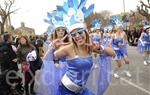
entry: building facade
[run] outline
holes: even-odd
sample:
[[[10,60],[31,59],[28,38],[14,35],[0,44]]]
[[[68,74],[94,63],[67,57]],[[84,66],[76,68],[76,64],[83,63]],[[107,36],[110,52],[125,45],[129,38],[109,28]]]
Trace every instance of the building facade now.
[[[15,29],[15,34],[19,35],[20,37],[22,35],[30,37],[31,36],[35,36],[35,30],[32,28],[27,27],[26,28],[25,23],[21,22],[21,27]]]

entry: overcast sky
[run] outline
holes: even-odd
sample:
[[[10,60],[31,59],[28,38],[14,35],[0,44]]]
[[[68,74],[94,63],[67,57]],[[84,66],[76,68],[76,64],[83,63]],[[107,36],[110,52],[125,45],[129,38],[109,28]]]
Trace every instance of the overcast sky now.
[[[16,0],[15,6],[17,7],[15,8],[19,8],[19,12],[18,10],[16,14],[11,15],[12,19],[12,24],[15,28],[20,27],[20,23],[23,22],[25,22],[25,25],[28,27],[34,28],[36,32],[36,34],[41,34],[47,30],[48,24],[43,21],[44,18],[47,18],[47,12],[49,12],[55,9],[56,4],[59,5],[61,5],[62,4],[64,0]],[[98,12],[102,11],[103,10],[108,10],[112,12],[113,14],[117,14],[123,12],[123,0],[87,0],[87,6],[92,3],[96,4],[95,5],[95,11]],[[125,9],[126,11],[135,10],[137,5],[139,1],[140,0],[125,0]],[[1,0],[0,0],[0,4],[1,2]]]

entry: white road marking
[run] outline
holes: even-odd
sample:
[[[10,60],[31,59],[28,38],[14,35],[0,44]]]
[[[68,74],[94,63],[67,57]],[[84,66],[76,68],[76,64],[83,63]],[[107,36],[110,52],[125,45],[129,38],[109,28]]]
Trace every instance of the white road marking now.
[[[150,95],[150,91],[147,90],[131,82],[125,79],[120,77],[120,81],[121,80],[125,82],[138,89]]]

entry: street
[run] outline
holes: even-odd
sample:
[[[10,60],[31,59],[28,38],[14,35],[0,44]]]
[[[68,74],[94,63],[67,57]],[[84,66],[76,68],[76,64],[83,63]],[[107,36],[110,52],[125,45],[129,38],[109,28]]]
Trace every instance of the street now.
[[[128,48],[129,52],[129,56],[131,65],[130,68],[132,74],[132,78],[128,78],[123,75],[122,74],[120,79],[114,79],[113,77],[111,85],[108,89],[105,95],[150,95],[150,65],[146,66],[143,65],[143,62],[142,55],[137,52],[136,47],[130,47]]]

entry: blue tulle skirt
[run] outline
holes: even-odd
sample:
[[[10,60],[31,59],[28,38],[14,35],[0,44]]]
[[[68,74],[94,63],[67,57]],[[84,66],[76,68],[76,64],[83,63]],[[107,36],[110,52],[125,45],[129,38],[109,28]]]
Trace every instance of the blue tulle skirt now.
[[[101,57],[100,55],[100,61],[99,59],[100,63],[99,61],[100,65],[100,68],[99,75],[98,79],[99,77],[98,82],[98,88],[97,95],[104,95],[105,92],[109,86],[109,85],[111,81],[111,76],[112,78],[111,73],[111,68],[112,58],[106,55],[102,55]]]
[[[121,60],[126,57],[128,56],[127,45],[128,44],[125,45],[120,47],[114,46],[113,46],[116,56],[114,60],[117,60],[115,59],[120,60]],[[116,48],[117,48],[117,49],[116,50]]]
[[[44,61],[42,70],[41,71],[38,81],[38,85],[37,83],[38,86],[36,91],[37,95],[57,95],[58,89],[60,82],[61,77],[64,75],[66,69],[64,68],[66,67],[57,67],[55,66],[53,61]]]
[[[139,39],[137,46],[137,48],[138,52],[142,54],[146,51],[150,51],[150,42],[149,42],[146,44],[142,45],[141,41]]]
[[[121,48],[121,52],[122,50],[124,54],[126,56],[128,56],[128,52],[127,47],[128,49],[128,44],[126,44]]]

